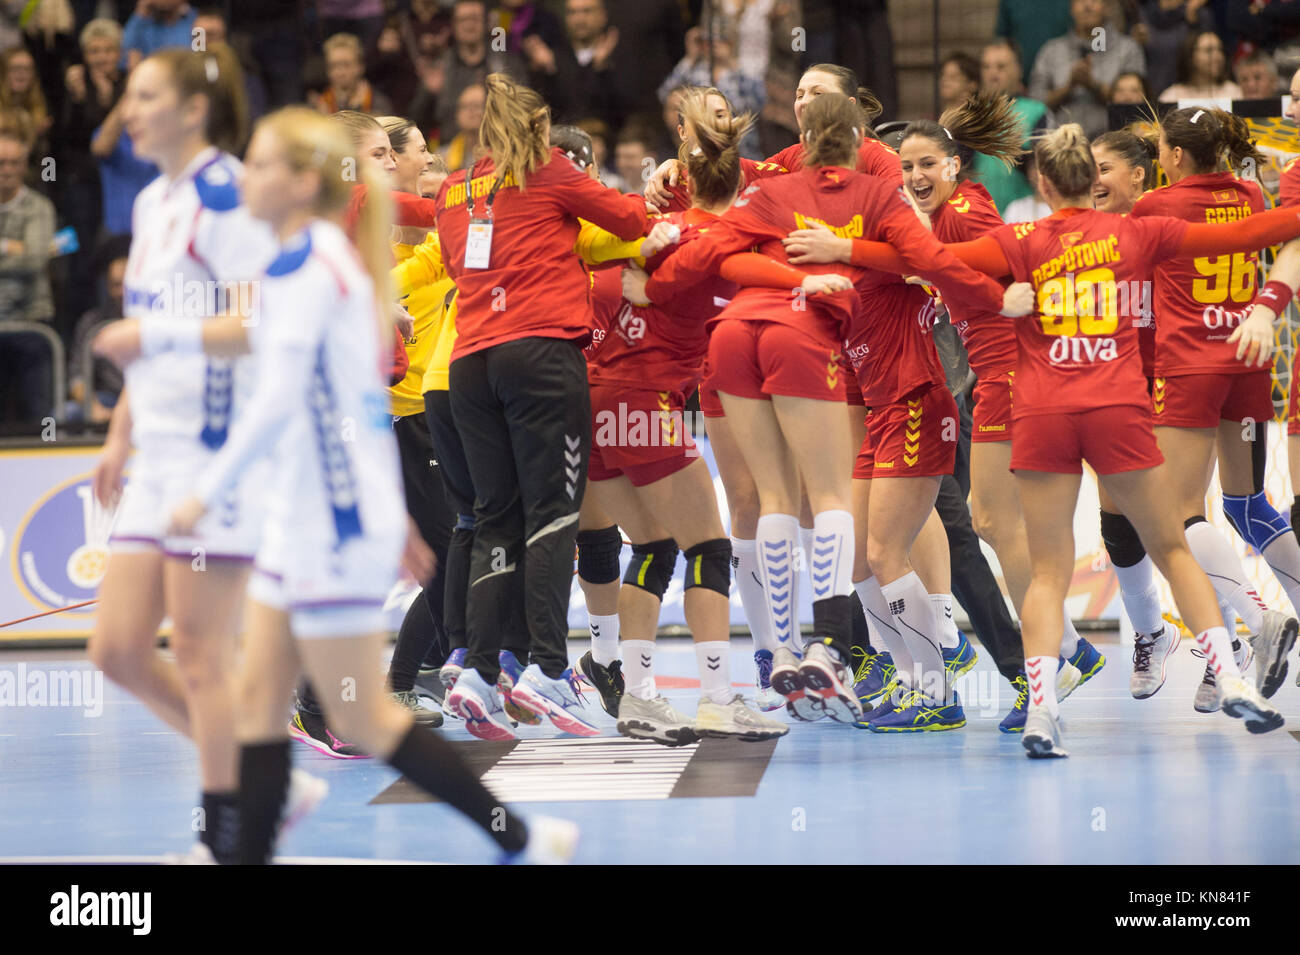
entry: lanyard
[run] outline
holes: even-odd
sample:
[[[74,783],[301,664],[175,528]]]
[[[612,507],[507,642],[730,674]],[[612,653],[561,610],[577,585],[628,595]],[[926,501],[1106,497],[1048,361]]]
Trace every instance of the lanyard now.
[[[473,188],[474,171],[478,163],[474,163],[471,167],[467,179],[467,209],[468,215],[471,220],[475,219]],[[487,210],[487,219],[492,219],[492,208],[495,197],[504,182],[504,176],[499,176],[486,198]]]

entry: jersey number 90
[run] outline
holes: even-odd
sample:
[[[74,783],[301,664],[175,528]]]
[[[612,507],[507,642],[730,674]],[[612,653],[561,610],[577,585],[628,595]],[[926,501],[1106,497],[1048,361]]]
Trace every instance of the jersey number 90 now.
[[[1054,278],[1042,284],[1038,291],[1038,307],[1043,333],[1050,336],[1099,335],[1112,335],[1119,327],[1119,293],[1113,270],[1106,268],[1096,268],[1075,274]]]

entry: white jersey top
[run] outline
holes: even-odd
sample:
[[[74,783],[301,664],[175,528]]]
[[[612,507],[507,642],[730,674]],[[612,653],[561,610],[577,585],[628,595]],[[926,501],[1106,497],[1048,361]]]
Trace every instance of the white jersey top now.
[[[132,215],[132,239],[125,278],[124,309],[126,317],[206,318],[239,305],[255,306],[257,285],[253,281],[266,267],[278,247],[267,224],[254,220],[240,203],[238,160],[212,146],[198,154],[174,181],[160,175],[136,197]],[[126,368],[125,379],[132,418],[132,441],[142,453],[172,454],[190,447],[214,450],[223,444],[233,415],[251,383],[252,372],[247,360],[211,359],[201,355],[166,354],[138,360]]]
[[[383,363],[389,353],[380,347],[374,287],[345,233],[333,223],[318,220],[286,242],[261,278],[261,316],[252,336],[257,372],[256,388],[244,414],[237,420],[228,440],[199,481],[196,494],[210,504],[257,457],[274,453],[273,479],[267,504],[270,520],[292,532],[297,546],[338,548],[354,538],[399,534],[406,527],[406,512]]]

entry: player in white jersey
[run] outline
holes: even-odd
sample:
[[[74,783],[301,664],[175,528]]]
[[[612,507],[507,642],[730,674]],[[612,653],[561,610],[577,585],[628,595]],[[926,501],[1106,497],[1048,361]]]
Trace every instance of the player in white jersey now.
[[[259,307],[248,320],[234,314],[211,322],[168,322],[153,317],[106,331],[100,343],[120,360],[136,354],[239,354],[251,348],[258,357],[258,380],[247,412],[172,518],[172,530],[184,534],[207,516],[253,461],[269,457],[275,478],[266,488],[269,519],[249,594],[249,627],[237,718],[240,748],[239,862],[268,862],[289,780],[290,750],[283,712],[291,691],[303,670],[318,688],[330,725],[472,819],[511,857],[566,861],[574,849],[576,826],[556,820],[533,819],[528,827],[500,806],[442,738],[417,725],[387,692],[380,666],[384,633],[382,604],[403,560],[420,580],[430,577],[432,556],[404,511],[397,449],[388,412],[385,372],[393,332],[388,320],[389,202],[382,184],[371,185],[357,231],[362,259],[339,225],[354,184],[346,174],[356,167],[351,140],[339,125],[306,108],[287,108],[261,122],[249,148],[244,192],[251,212],[272,225],[281,249],[260,279]]]
[[[125,400],[119,402],[95,476],[95,491],[104,505],[117,503],[127,456],[134,445],[128,485],[118,507],[90,652],[93,662],[175,728],[191,737],[198,747],[202,788],[201,841],[215,857],[233,857],[237,768],[233,710],[233,662],[238,613],[261,518],[240,486],[231,487],[191,535],[167,535],[166,518],[225,440],[240,398],[243,371],[236,363],[198,356],[167,356],[135,364],[126,373]],[[138,155],[156,163],[163,174],[143,190],[135,202],[124,298],[125,314],[164,321],[198,320],[249,304],[250,281],[275,252],[271,233],[240,206],[238,161],[225,150],[236,148],[247,131],[238,63],[226,47],[214,44],[212,51],[166,50],[147,58],[131,73],[123,105],[125,124]],[[170,617],[174,665],[155,652],[156,636],[164,616]],[[319,782],[302,793],[309,801],[323,796]],[[187,812],[177,826],[191,832],[193,815]]]

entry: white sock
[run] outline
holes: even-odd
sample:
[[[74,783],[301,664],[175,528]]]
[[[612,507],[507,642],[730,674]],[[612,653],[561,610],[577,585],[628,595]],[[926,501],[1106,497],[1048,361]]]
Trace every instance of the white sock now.
[[[701,694],[716,703],[725,705],[731,701],[735,694],[731,686],[729,667],[729,643],[725,641],[706,641],[694,643],[701,683]]]
[[[889,651],[898,672],[911,672],[914,665],[909,652],[894,626],[893,619],[878,583],[877,579],[873,576],[864,581],[855,583],[854,587],[863,605],[873,645],[879,651]]]
[[[952,607],[953,599],[951,594],[929,594],[934,616],[938,626],[941,649],[954,649],[960,644],[960,636],[954,620]]]
[[[1061,655],[1068,660],[1074,655],[1077,650],[1080,637],[1070,617],[1068,607],[1064,611],[1064,630],[1061,642]]]
[[[853,593],[852,570],[854,555],[854,522],[851,512],[836,509],[820,512],[815,515],[809,560],[813,602],[835,596],[848,596]]]
[[[1300,544],[1293,533],[1288,532],[1280,535],[1263,549],[1262,555],[1287,594],[1293,606],[1300,609]]]
[[[1240,676],[1240,671],[1234,655],[1232,639],[1226,629],[1215,627],[1197,635],[1196,642],[1216,676],[1225,673],[1231,675]]]
[[[798,630],[797,579],[795,564],[799,530],[798,520],[795,516],[786,514],[768,514],[760,517],[757,525],[756,542],[760,578],[765,596],[764,605],[770,620],[773,634],[778,644],[799,652],[802,644],[793,639]]]
[[[601,615],[589,614],[589,628],[591,635],[591,652],[595,663],[607,667],[618,658],[618,648],[620,628],[620,618],[617,612],[610,615]]]
[[[1237,617],[1235,612],[1227,602],[1219,597],[1219,607],[1224,626],[1228,633],[1235,638],[1237,631]]]
[[[1159,591],[1154,578],[1154,566],[1148,554],[1138,563],[1129,567],[1113,567],[1119,583],[1124,608],[1135,630],[1143,635],[1162,632],[1163,620]]]
[[[1046,707],[1053,718],[1059,716],[1059,702],[1056,695],[1056,678],[1058,659],[1054,656],[1025,657],[1027,681],[1029,686],[1029,708]]]
[[[800,524],[798,536],[798,544],[800,552],[799,563],[799,569],[807,571],[811,577],[811,555],[812,557],[815,527],[805,527]]]
[[[897,631],[912,657],[914,676],[911,686],[918,690],[932,703],[942,703],[947,694],[946,673],[940,647],[938,631],[928,593],[914,571],[880,588],[888,605]]]
[[[655,642],[642,640],[622,640],[623,671],[625,682],[625,692],[639,699],[648,701],[656,698],[657,692],[653,668]]]
[[[1262,611],[1266,609],[1246,575],[1241,563],[1222,534],[1207,522],[1199,521],[1186,530],[1186,538],[1193,556],[1207,575],[1217,594],[1230,605],[1251,632],[1258,633],[1262,626]]]
[[[733,574],[756,651],[764,650],[774,653],[777,643],[773,631],[772,619],[766,607],[766,600],[759,573],[756,541],[731,537]]]

